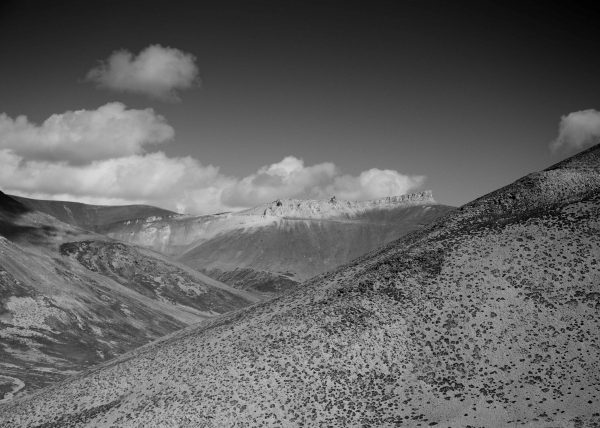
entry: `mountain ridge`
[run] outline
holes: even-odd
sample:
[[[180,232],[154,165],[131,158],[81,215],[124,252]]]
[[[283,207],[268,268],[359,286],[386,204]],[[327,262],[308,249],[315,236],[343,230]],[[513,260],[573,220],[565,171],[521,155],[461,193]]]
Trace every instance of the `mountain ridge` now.
[[[234,213],[236,215],[259,215],[271,217],[306,219],[322,219],[340,217],[351,217],[363,212],[376,209],[389,209],[413,205],[436,204],[431,190],[363,201],[345,200],[337,199],[334,195],[331,199],[317,200],[295,199],[279,199],[272,202]]]

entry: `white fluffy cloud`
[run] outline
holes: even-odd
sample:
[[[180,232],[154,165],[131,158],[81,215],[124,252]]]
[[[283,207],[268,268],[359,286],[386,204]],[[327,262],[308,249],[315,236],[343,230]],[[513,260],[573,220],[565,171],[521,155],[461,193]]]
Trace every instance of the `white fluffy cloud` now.
[[[279,198],[327,198],[334,195],[340,199],[363,200],[385,197],[386,196],[403,194],[420,186],[426,177],[405,175],[393,170],[382,170],[374,168],[363,172],[358,176],[342,175],[333,163],[323,163],[305,167],[303,160],[290,156],[277,163],[260,168],[257,172],[238,181],[233,185],[225,189],[223,196],[223,202],[230,206],[249,206],[270,201]]]
[[[96,161],[83,165],[70,165],[64,162],[57,162],[26,160],[8,150],[0,150],[0,184],[4,192],[34,197],[53,199],[62,199],[101,204],[107,203],[112,204],[144,203],[163,207],[182,212],[207,213],[223,208],[220,199],[222,188],[232,184],[232,180],[220,174],[217,167],[203,165],[190,157],[170,158],[161,152]]]
[[[160,152],[95,161],[84,165],[72,165],[62,162],[27,160],[6,149],[0,151],[0,185],[3,191],[36,198],[77,201],[96,204],[122,204],[139,203],[155,205],[181,212],[204,214],[253,206],[280,198],[326,198],[334,195],[344,199],[369,199],[405,193],[419,186],[423,180],[423,176],[407,176],[394,171],[373,169],[365,171],[356,177],[339,174],[335,166],[329,162],[305,167],[302,161],[294,157],[288,157],[277,163],[263,167],[256,173],[241,179],[223,175],[217,167],[203,165],[191,157],[171,158]]]
[[[196,58],[192,55],[173,48],[156,45],[150,45],[135,56],[127,50],[114,51],[107,60],[88,72],[87,79],[96,82],[98,86],[119,91],[138,93],[164,100],[171,101],[180,100],[176,91],[190,88],[198,82],[198,69],[195,62]]]
[[[292,156],[288,156],[278,163],[262,167],[255,173],[240,180],[225,190],[223,196],[224,203],[233,206],[251,206],[285,197],[294,198],[305,196],[314,196],[317,192],[322,191],[330,184],[336,175],[336,166],[331,163],[323,163],[312,166],[305,167],[303,161]]]
[[[93,110],[78,110],[52,115],[40,125],[33,124],[24,116],[19,116],[13,119],[5,114],[0,114],[0,149],[9,149],[16,154],[28,159],[39,160],[66,161],[72,163],[79,163],[143,153],[145,145],[151,145],[161,143],[173,138],[175,132],[162,116],[155,114],[152,109],[139,110],[127,109],[122,103],[110,103]]]
[[[165,141],[173,136],[173,130],[164,119],[150,110],[128,110],[123,104],[111,103],[92,111],[84,110],[53,115],[40,126],[30,123],[25,116],[12,119],[5,114],[0,114],[0,191],[36,198],[77,201],[96,204],[119,204],[140,203],[154,205],[182,212],[201,214],[249,207],[280,198],[327,198],[334,195],[342,199],[369,199],[405,193],[419,186],[425,177],[404,175],[394,170],[371,169],[354,176],[341,174],[338,168],[329,162],[306,166],[301,159],[289,155],[279,162],[259,168],[257,172],[241,179],[222,174],[217,167],[204,165],[190,157],[169,157],[162,151],[147,152],[148,146]]]
[[[575,152],[591,146],[600,142],[600,112],[593,109],[589,109],[570,113],[562,117],[559,126],[559,136],[550,145],[552,151],[556,152],[560,151],[565,152]]]
[[[422,185],[426,177],[419,175],[405,175],[393,170],[382,170],[375,168],[361,172],[357,178],[349,175],[343,175],[335,178],[333,185],[328,188],[328,193],[333,194],[342,199],[355,200],[364,200],[382,198],[387,196],[404,194]]]

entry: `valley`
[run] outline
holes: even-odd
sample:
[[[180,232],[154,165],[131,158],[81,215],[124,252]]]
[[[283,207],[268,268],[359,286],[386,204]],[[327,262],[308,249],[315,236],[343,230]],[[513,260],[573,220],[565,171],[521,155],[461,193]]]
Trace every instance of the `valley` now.
[[[47,385],[193,323],[258,302],[259,296],[234,289],[187,267],[169,261],[159,254],[135,248],[61,222],[53,217],[30,209],[2,193],[0,203],[0,312],[0,374],[20,387],[16,390],[7,390],[4,397],[17,392],[26,393]]]

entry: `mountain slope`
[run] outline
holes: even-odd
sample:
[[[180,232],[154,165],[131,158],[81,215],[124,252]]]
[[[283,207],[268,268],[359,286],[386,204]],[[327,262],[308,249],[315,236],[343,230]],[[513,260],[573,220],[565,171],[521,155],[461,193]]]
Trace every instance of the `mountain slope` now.
[[[17,196],[9,196],[23,205],[30,210],[42,212],[52,216],[63,222],[88,230],[94,231],[103,226],[116,222],[139,218],[146,218],[156,216],[173,216],[178,215],[171,211],[151,206],[143,205],[105,206],[84,204],[75,202],[31,199]]]
[[[436,205],[422,205],[382,209],[374,209],[349,218],[305,219],[279,218],[267,226],[224,232],[178,256],[178,260],[229,284],[244,289],[272,292],[288,288],[296,288],[299,283],[319,274],[333,269],[434,220],[449,211],[448,207]]]
[[[478,199],[429,226],[330,273],[315,278],[294,293],[187,328],[34,395],[10,403],[1,409],[3,424],[61,426],[105,425],[152,426],[168,425],[213,426],[247,425],[252,426],[468,426],[475,427],[536,426],[598,427],[600,417],[600,145],[577,156]]]
[[[277,201],[241,212],[199,217],[166,217],[147,220],[141,219],[111,224],[100,230],[110,236],[160,251],[210,276],[238,288],[270,294],[297,287],[299,283],[316,275],[334,268],[422,226],[449,212],[452,208],[435,203],[429,191],[416,194],[363,202],[331,200],[324,201],[290,200]]]
[[[17,386],[27,392],[56,381],[67,375],[118,355],[190,324],[224,312],[246,306],[257,300],[254,296],[231,288],[186,267],[166,260],[163,256],[129,246],[63,223],[45,214],[30,210],[22,204],[0,192],[0,401]]]

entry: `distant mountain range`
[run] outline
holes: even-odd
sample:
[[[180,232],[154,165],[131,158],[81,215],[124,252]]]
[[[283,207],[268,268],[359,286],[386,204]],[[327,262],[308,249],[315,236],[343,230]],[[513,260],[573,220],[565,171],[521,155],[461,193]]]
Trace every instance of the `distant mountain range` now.
[[[32,395],[5,404],[0,413],[0,426],[294,426],[595,427],[600,425],[600,156],[600,145],[540,172],[532,174],[472,202],[387,245],[272,300],[200,323],[133,351]]]
[[[452,207],[437,204],[429,191],[415,194],[363,202],[336,200],[279,200],[244,211],[206,216],[165,216],[123,221],[106,225],[97,230],[111,237],[158,251],[237,288],[260,292],[267,296],[298,287],[299,283],[336,267],[419,228],[452,210]]]

